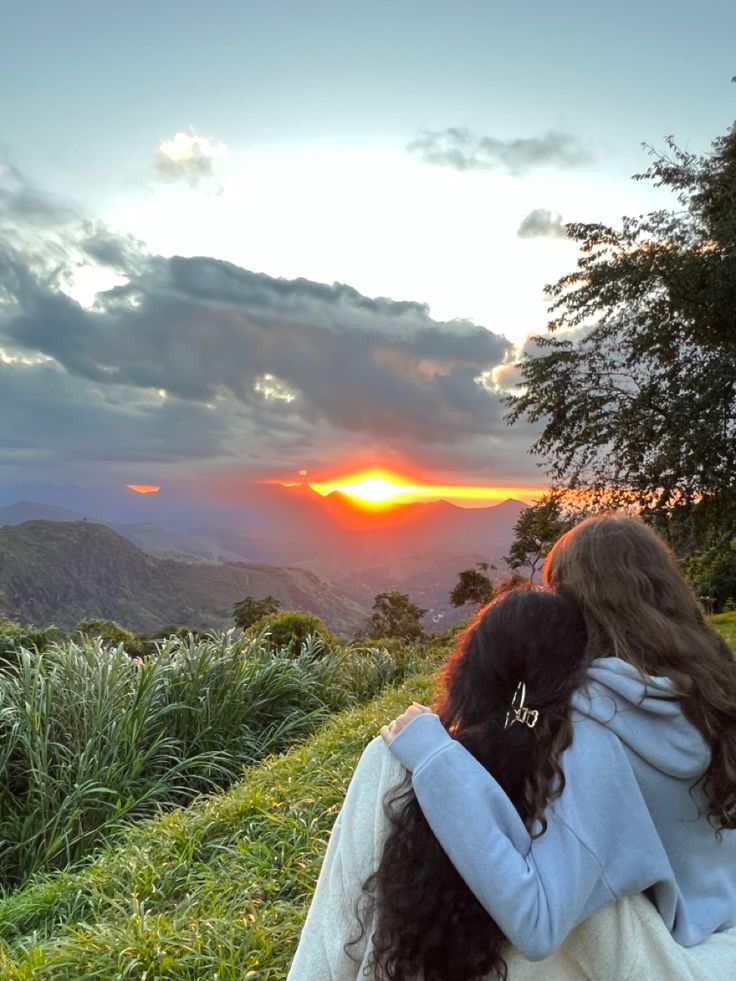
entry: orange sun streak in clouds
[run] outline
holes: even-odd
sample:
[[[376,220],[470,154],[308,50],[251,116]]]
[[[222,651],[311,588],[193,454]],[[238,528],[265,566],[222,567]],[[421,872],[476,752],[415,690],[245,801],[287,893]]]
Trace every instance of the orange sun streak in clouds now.
[[[160,491],[160,486],[156,485],[128,484],[125,486],[130,490],[138,494],[142,494],[143,495],[157,493]]]
[[[309,483],[309,487],[324,497],[337,490],[364,508],[381,509],[404,503],[442,499],[464,503],[468,506],[492,505],[512,497],[530,502],[538,497],[541,491],[535,488],[489,487],[454,485],[433,485],[413,483],[385,472],[377,471],[348,476],[330,481]]]

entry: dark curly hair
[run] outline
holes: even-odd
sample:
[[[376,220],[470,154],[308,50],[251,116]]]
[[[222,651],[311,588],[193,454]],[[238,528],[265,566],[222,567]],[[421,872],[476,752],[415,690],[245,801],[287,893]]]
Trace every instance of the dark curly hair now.
[[[582,617],[571,599],[530,586],[507,592],[480,610],[460,639],[445,668],[438,714],[444,726],[497,780],[515,806],[530,833],[536,838],[546,831],[545,807],[562,792],[565,781],[559,758],[573,740],[568,705],[571,692],[580,685],[586,637]],[[475,981],[492,976],[505,980],[508,941],[447,858],[424,817],[408,779],[387,794],[384,805],[391,825],[378,870],[365,882],[357,914],[363,930],[372,912],[375,916],[371,967],[376,981]],[[526,705],[540,711],[535,728],[518,723],[505,728],[506,715],[520,680],[526,684]]]

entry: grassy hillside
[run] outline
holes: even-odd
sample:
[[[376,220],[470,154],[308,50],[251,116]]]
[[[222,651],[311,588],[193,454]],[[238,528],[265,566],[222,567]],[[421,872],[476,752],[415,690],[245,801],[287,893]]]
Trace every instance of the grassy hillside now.
[[[14,619],[41,625],[53,622],[63,628],[70,628],[83,618],[113,619],[136,632],[152,633],[165,624],[176,623],[205,628],[232,626],[231,614],[233,603],[247,595],[263,596],[271,594],[280,600],[284,608],[314,612],[336,632],[349,637],[364,623],[369,611],[308,571],[263,565],[194,563],[188,564],[152,557],[106,526],[86,522],[66,522],[30,521],[21,525],[0,527],[0,611]]]
[[[734,649],[736,652],[736,611],[714,615],[711,619],[714,624]]]
[[[199,981],[205,977],[226,981],[284,981],[333,822],[358,757],[383,722],[395,716],[411,699],[428,702],[433,682],[430,677],[414,677],[367,706],[337,715],[309,742],[251,769],[243,781],[225,795],[204,799],[187,808],[130,829],[120,847],[105,850],[88,869],[41,878],[0,903],[0,976],[10,981],[134,978],[165,981]],[[734,618],[718,618],[715,624],[728,635]]]
[[[92,866],[75,874],[64,873],[43,879],[0,902],[0,976],[7,981],[134,978],[239,981],[245,977],[268,981],[283,981],[325,848],[327,837],[359,754],[384,721],[396,715],[411,699],[428,700],[432,680],[416,677],[367,706],[338,715],[310,742],[251,770],[235,790],[133,828],[119,847],[104,852]]]

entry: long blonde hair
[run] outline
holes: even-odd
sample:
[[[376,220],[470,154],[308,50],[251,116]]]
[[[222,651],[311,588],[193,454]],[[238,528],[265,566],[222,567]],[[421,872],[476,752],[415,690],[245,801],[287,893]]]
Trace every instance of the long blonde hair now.
[[[546,558],[543,575],[546,584],[577,601],[585,618],[588,639],[585,658],[589,661],[599,657],[617,656],[635,665],[644,674],[669,677],[675,684],[685,716],[704,734],[713,755],[703,785],[710,802],[710,817],[716,828],[736,828],[736,663],[726,641],[709,625],[695,596],[678,567],[673,554],[663,540],[639,519],[619,514],[590,517],[560,538]]]

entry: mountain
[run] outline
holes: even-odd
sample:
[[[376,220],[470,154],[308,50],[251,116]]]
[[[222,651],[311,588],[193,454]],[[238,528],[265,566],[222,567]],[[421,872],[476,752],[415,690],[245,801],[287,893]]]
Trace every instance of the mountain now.
[[[480,552],[489,561],[501,560],[513,540],[513,526],[525,505],[512,499],[491,507],[463,508],[444,501],[404,504],[377,513],[359,509],[345,495],[335,492],[324,498],[309,489],[264,486],[244,500],[244,512],[232,525],[197,529],[197,533],[250,560],[255,545],[261,561],[285,561],[296,563],[318,560],[337,563],[339,576],[362,568],[442,550]],[[268,551],[269,545],[280,552],[280,559],[272,558]]]
[[[242,554],[231,552],[205,537],[185,532],[174,532],[152,522],[129,524],[107,523],[68,509],[32,501],[21,501],[11,505],[0,508],[0,525],[19,525],[27,521],[40,520],[63,522],[91,520],[98,524],[106,524],[121,535],[151,554],[163,558],[171,558],[180,561],[241,562],[243,558]]]
[[[306,485],[295,487],[252,484],[245,488],[240,500],[206,512],[192,511],[190,518],[207,520],[176,531],[150,520],[106,525],[155,558],[196,563],[247,563],[251,566],[285,566],[312,574],[337,589],[341,597],[365,609],[379,592],[393,590],[408,593],[415,602],[429,610],[424,624],[431,630],[455,623],[467,616],[467,609],[455,610],[448,601],[459,571],[487,561],[502,571],[513,537],[513,526],[525,505],[512,498],[492,507],[462,508],[443,501],[400,505],[377,513],[361,509],[339,491],[323,498]],[[69,522],[80,519],[78,511],[25,501],[0,509],[0,525],[35,519]],[[167,518],[164,500],[152,502],[139,496],[134,507]],[[87,515],[85,523],[101,523]]]
[[[168,623],[207,628],[232,626],[231,614],[233,603],[247,595],[275,595],[285,608],[315,612],[337,633],[350,636],[364,623],[368,610],[307,570],[240,563],[187,563],[152,557],[108,527],[88,521],[71,522],[35,520],[20,525],[0,527],[0,610],[11,618],[40,625],[55,623],[63,629],[72,628],[80,619],[92,617],[115,620],[137,632],[152,633]]]
[[[8,506],[0,507],[0,526],[7,525],[18,525],[30,520],[42,520],[62,522],[86,520],[86,515],[61,507],[31,501],[23,500]]]

